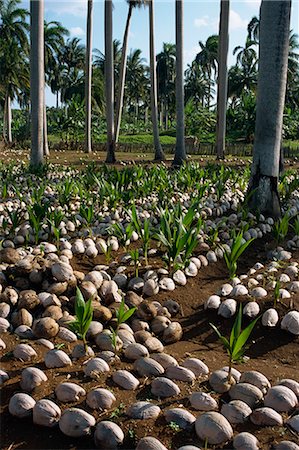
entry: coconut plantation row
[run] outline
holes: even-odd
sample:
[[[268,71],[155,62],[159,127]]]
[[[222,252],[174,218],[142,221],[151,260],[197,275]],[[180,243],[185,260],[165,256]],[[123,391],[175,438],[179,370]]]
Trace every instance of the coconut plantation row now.
[[[120,168],[91,165],[82,169],[51,164],[37,174],[32,174],[25,163],[0,166],[0,218],[0,300],[2,431],[2,448],[19,448],[186,449],[212,448],[219,449],[298,449],[298,409],[299,386],[297,373],[299,322],[299,180],[297,170],[287,168],[279,183],[282,214],[278,219],[249,211],[250,198],[245,194],[251,172],[245,160],[237,168],[211,163],[204,164],[192,162],[178,170],[171,170],[163,164],[150,166],[131,165]],[[15,437],[11,429],[19,430]]]

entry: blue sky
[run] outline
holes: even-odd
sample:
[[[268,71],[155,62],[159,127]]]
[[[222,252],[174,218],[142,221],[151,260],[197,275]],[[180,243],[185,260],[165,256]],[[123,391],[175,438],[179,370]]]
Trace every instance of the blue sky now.
[[[184,0],[184,23],[185,27],[184,34],[184,53],[185,65],[191,62],[199,51],[198,40],[205,41],[207,37],[218,32],[220,0]],[[70,30],[71,36],[77,36],[85,43],[86,16],[87,0],[45,0],[45,17],[47,21],[57,20]],[[238,45],[244,45],[247,33],[247,24],[253,16],[259,14],[260,0],[231,0],[229,65],[234,64],[235,58],[232,54],[233,49]],[[156,54],[161,50],[163,42],[175,42],[175,0],[155,0],[155,22]],[[148,9],[141,8],[133,12],[129,42],[129,49],[141,48],[144,57],[148,60],[149,51],[148,36]],[[93,43],[93,48],[97,48],[103,51],[104,45],[104,0],[94,0],[94,11],[93,18],[94,22]],[[114,0],[114,13],[113,17],[114,37],[122,41],[128,6],[125,0]],[[293,0],[291,22],[291,28],[298,34],[299,20],[299,0]],[[55,104],[55,99],[50,92],[47,92],[47,103],[50,107]],[[25,7],[29,9],[29,1],[22,2]]]

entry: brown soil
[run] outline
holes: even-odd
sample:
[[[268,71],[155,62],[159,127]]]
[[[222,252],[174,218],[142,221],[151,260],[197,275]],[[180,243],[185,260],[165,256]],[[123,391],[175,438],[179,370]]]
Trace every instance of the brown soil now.
[[[166,347],[165,351],[181,361],[191,355],[199,358],[206,362],[212,371],[227,364],[226,354],[209,325],[211,321],[222,329],[223,333],[228,334],[232,325],[232,321],[219,318],[215,312],[208,312],[203,309],[203,303],[208,296],[214,293],[227,280],[224,262],[218,263],[201,269],[198,276],[188,280],[186,287],[178,287],[174,292],[158,294],[154,299],[161,302],[170,298],[180,302],[183,314],[179,318],[184,330],[184,336],[180,342]],[[96,386],[112,388],[117,400],[113,410],[102,413],[92,412],[98,420],[111,418],[120,425],[126,436],[122,449],[133,449],[140,438],[147,435],[157,437],[170,449],[176,449],[183,444],[192,443],[198,446],[202,445],[194,431],[177,431],[168,426],[161,415],[157,420],[138,421],[128,420],[124,414],[125,407],[135,401],[151,398],[150,380],[141,378],[141,387],[136,392],[120,390],[112,381],[110,374],[103,376],[98,380],[91,381],[83,376],[82,360],[73,363],[71,367],[60,369],[47,369],[43,362],[44,350],[33,342],[32,344],[38,354],[38,358],[33,364],[40,368],[47,374],[48,380],[32,394],[36,400],[46,397],[55,400],[54,389],[60,382],[70,380],[78,383],[87,391]],[[11,379],[4,384],[1,395],[1,446],[2,450],[25,449],[89,449],[94,448],[93,438],[89,437],[79,439],[69,438],[62,434],[58,427],[51,429],[35,426],[30,418],[21,420],[13,417],[8,413],[8,402],[13,393],[20,391],[19,383],[21,369],[33,365],[14,360],[11,353],[19,339],[12,335],[5,335],[4,339],[7,345],[1,360],[1,368],[9,372]],[[250,358],[247,363],[238,368],[242,371],[251,369],[260,371],[267,376],[272,384],[283,378],[298,379],[298,367],[299,355],[298,338],[283,331],[278,327],[266,330],[259,324],[253,332],[253,343],[245,354]],[[235,433],[242,431],[249,431],[255,434],[264,450],[269,449],[273,443],[288,439],[295,442],[297,438],[293,432],[286,427],[259,428],[247,422],[245,426],[235,427]],[[207,381],[197,380],[193,386],[179,382],[181,393],[179,398],[163,400],[153,399],[162,409],[182,405],[196,416],[198,412],[192,410],[188,402],[188,395],[193,391],[202,389],[208,392],[209,388]],[[245,273],[257,261],[266,261],[265,240],[260,240],[255,242],[239,264],[239,273]],[[75,258],[72,263],[77,270],[87,271],[91,269],[90,263]],[[270,295],[261,304],[262,309],[272,306],[273,300]],[[131,363],[123,361],[115,367],[131,369]],[[280,316],[288,310],[288,304],[279,304]],[[299,293],[293,296],[295,309],[299,309]],[[105,262],[102,256],[96,259],[91,266]],[[62,410],[79,404],[59,404]],[[65,351],[69,354],[74,344],[66,344]],[[293,253],[293,260],[299,260],[299,250]],[[86,410],[90,412],[83,399],[80,405]],[[232,449],[232,444],[216,448]],[[225,395],[220,398],[220,403],[228,400]],[[57,344],[60,340],[55,338],[53,342]]]

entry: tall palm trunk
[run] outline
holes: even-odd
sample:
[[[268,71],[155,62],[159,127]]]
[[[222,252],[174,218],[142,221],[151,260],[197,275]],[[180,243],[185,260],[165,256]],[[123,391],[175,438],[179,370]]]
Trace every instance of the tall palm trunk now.
[[[114,163],[116,159],[115,158],[115,144],[114,121],[114,86],[113,53],[113,38],[112,15],[113,7],[112,0],[105,0],[105,79],[106,101],[106,109],[107,131],[107,152],[106,163]]]
[[[229,40],[229,12],[230,4],[229,0],[221,0],[220,12],[219,35],[218,60],[217,107],[216,143],[216,149],[217,159],[223,159],[225,151],[226,118],[227,100],[227,60]]]
[[[154,33],[154,0],[149,0],[149,18],[150,50],[150,70],[151,92],[151,114],[153,130],[154,141],[155,155],[154,159],[160,161],[165,159],[165,158],[160,142],[159,136],[158,117],[157,94],[156,64],[155,48]]]
[[[251,178],[249,184],[249,190],[252,194],[250,204],[251,210],[257,210],[261,213],[277,217],[281,214],[278,190],[279,166],[283,115],[286,88],[289,42],[291,0],[263,0],[261,5],[259,63],[257,107],[254,148],[253,153],[253,162],[251,170]]]
[[[34,168],[44,163],[43,153],[43,124],[44,86],[45,82],[44,73],[44,4],[43,0],[30,0],[30,87],[31,109],[31,156],[30,163]]]
[[[6,100],[6,123],[7,135],[6,133],[7,139],[7,141],[10,145],[12,142],[12,132],[11,128],[12,124],[12,118],[11,103],[11,99],[9,95],[7,95]]]
[[[86,109],[85,118],[85,153],[91,153],[92,149],[91,136],[91,100],[92,78],[92,36],[93,24],[92,22],[93,18],[92,14],[93,6],[93,0],[88,0],[87,21],[86,43],[85,80],[85,111]]]
[[[4,106],[3,115],[3,124],[2,135],[5,142],[6,142],[6,105],[7,107],[6,103],[6,99],[5,97],[3,108]]]
[[[45,156],[49,156],[50,155],[48,141],[47,122],[46,100],[45,95],[45,91],[44,89],[43,100],[43,136],[44,154]]]
[[[118,143],[120,129],[122,112],[123,104],[124,92],[126,72],[126,68],[127,52],[129,32],[132,14],[133,7],[130,2],[129,6],[123,40],[122,49],[121,62],[120,67],[119,88],[117,96],[116,110],[115,129],[115,142]]]
[[[176,130],[176,141],[175,154],[174,158],[173,165],[178,166],[182,165],[186,158],[185,142],[184,117],[184,82],[183,59],[183,0],[176,0],[176,123],[177,121]]]

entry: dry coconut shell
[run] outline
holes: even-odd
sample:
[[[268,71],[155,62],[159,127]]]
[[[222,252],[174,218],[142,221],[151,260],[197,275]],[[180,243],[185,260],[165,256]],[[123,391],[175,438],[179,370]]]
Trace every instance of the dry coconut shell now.
[[[171,379],[192,383],[195,379],[196,378],[193,372],[190,370],[184,367],[180,366],[171,366],[166,369],[166,376]]]
[[[59,421],[61,415],[61,411],[59,406],[52,401],[47,399],[42,399],[37,401],[33,408],[33,423],[39,425],[48,427],[52,427],[56,425]]]
[[[196,419],[195,426],[196,433],[198,437],[204,441],[207,440],[209,444],[218,445],[223,443],[229,440],[233,437],[233,430],[230,424],[224,416],[217,412],[208,412],[203,414]]]
[[[183,335],[183,331],[181,325],[177,322],[173,322],[164,330],[163,335],[163,341],[167,344],[169,344],[177,342],[181,339]]]
[[[139,343],[132,343],[127,346],[124,352],[125,357],[128,359],[133,361],[138,359],[142,357],[146,357],[149,356],[149,353],[147,348],[143,345]]]
[[[86,402],[89,407],[93,409],[97,409],[102,410],[109,409],[113,406],[112,405],[116,400],[116,399],[112,392],[106,389],[102,388],[96,388],[90,391],[89,391],[87,395]]]
[[[164,414],[165,419],[168,423],[173,422],[177,424],[181,429],[184,429],[191,428],[196,419],[190,412],[181,408],[173,408],[165,411]]]
[[[110,368],[106,361],[102,360],[104,359],[98,358],[97,357],[89,360],[84,366],[84,371],[85,375],[95,379],[99,378],[100,374],[104,373],[105,372],[109,372]]]
[[[192,371],[197,377],[209,375],[209,369],[207,365],[199,359],[197,358],[187,358],[182,364],[182,366]]]
[[[253,411],[250,417],[251,422],[256,425],[261,426],[282,426],[283,424],[283,419],[281,415],[277,412],[271,408],[266,407],[262,407],[257,409]]]
[[[145,420],[152,419],[156,419],[159,415],[161,411],[160,407],[151,403],[147,401],[139,401],[135,403],[131,405],[130,405],[126,412],[126,415],[133,419],[140,419]]]
[[[263,394],[267,394],[266,393],[271,386],[271,385],[268,379],[261,373],[257,371],[251,370],[253,371],[249,371],[243,372],[239,380],[242,384],[243,382],[248,383],[254,385],[259,388],[262,392]]]
[[[167,450],[167,448],[157,439],[153,437],[143,437],[138,443],[136,450]]]
[[[59,326],[55,320],[49,317],[45,317],[34,321],[34,322],[32,330],[35,337],[40,338],[44,338],[48,339],[54,337],[58,334],[59,330]]]
[[[11,414],[19,418],[23,418],[31,415],[34,406],[36,402],[35,401],[30,395],[23,393],[15,393],[10,399],[8,408],[10,413]]]
[[[138,372],[140,376],[151,377],[155,377],[163,374],[164,373],[164,369],[158,362],[153,359],[149,357],[144,357],[136,360],[134,364],[134,369]]]
[[[129,372],[125,370],[117,370],[117,371],[113,373],[112,378],[113,380],[116,384],[124,389],[129,390],[134,390],[138,387],[139,383],[139,381],[134,375]]]
[[[259,443],[256,437],[250,433],[246,432],[243,432],[236,435],[233,441],[233,448],[236,450],[258,450],[259,448]]]
[[[28,392],[32,392],[35,388],[39,386],[48,379],[45,373],[41,370],[35,367],[30,367],[26,368],[22,371],[20,385],[22,389]]]
[[[95,426],[96,421],[94,417],[90,414],[83,410],[78,408],[71,408],[65,410],[62,415],[59,421],[59,427],[62,432],[66,435],[72,437],[78,437],[85,436],[91,434],[91,427]]]
[[[75,402],[80,400],[80,398],[85,396],[86,395],[86,391],[80,386],[74,383],[70,382],[63,382],[58,385],[55,389],[55,393],[58,399],[59,400],[63,402]]]
[[[37,354],[36,352],[30,345],[21,343],[21,344],[16,345],[16,346],[13,351],[13,354],[15,358],[25,361],[29,361],[38,355]]]
[[[281,412],[287,412],[296,407],[298,403],[297,398],[295,394],[292,390],[285,386],[281,385],[277,385],[269,389],[264,401],[265,406],[272,408],[276,411]]]
[[[158,362],[164,369],[166,369],[171,366],[178,366],[178,363],[175,358],[165,353],[155,353],[151,355],[151,358]]]
[[[241,400],[243,401],[252,408],[257,406],[259,404],[263,397],[263,395],[260,389],[255,386],[248,383],[240,383],[231,387],[229,394],[232,400]]]
[[[176,383],[169,379],[164,377],[159,377],[155,379],[154,379],[151,384],[151,393],[157,397],[168,398],[166,397],[171,397],[179,395],[180,391],[180,389],[177,385]]]
[[[203,392],[194,392],[190,395],[189,399],[192,407],[193,408],[200,411],[209,411],[218,410],[218,406],[217,402],[210,394]]]
[[[49,351],[48,351],[45,356],[45,364],[47,368],[59,368],[64,367],[69,365],[73,365],[69,357],[65,352],[61,350],[54,349]]]
[[[101,449],[115,449],[123,443],[124,438],[124,434],[120,427],[116,423],[109,421],[102,421],[97,424],[94,435],[94,440],[97,447]]]

